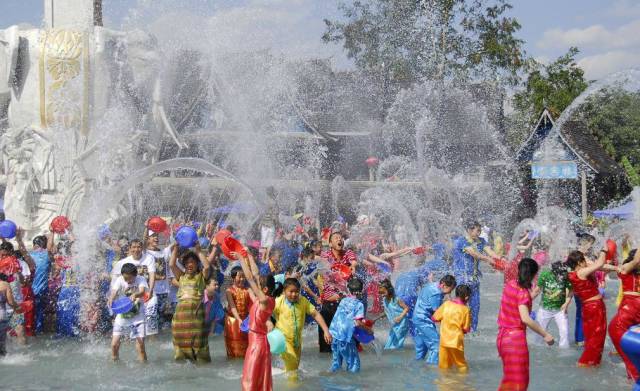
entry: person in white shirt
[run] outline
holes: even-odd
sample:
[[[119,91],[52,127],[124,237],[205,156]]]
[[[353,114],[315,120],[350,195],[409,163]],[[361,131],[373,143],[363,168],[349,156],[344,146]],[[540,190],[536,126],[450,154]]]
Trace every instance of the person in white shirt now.
[[[112,285],[108,305],[110,309],[115,298],[128,297],[134,302],[134,306],[132,310],[124,314],[118,314],[113,323],[113,333],[111,345],[112,353],[112,359],[115,361],[119,360],[119,351],[121,340],[121,336],[128,332],[130,338],[136,340],[136,348],[140,361],[147,361],[144,339],[145,339],[145,322],[144,295],[149,291],[149,287],[145,279],[138,275],[138,271],[136,265],[129,263],[125,263],[121,268],[121,275],[116,278]]]
[[[153,292],[157,304],[155,309],[151,306],[150,302],[146,304],[147,312],[151,315],[155,315],[155,319],[151,316],[146,319],[147,325],[147,332],[154,334],[161,330],[165,324],[170,324],[173,313],[173,307],[169,295],[171,287],[171,275],[168,263],[171,253],[170,247],[166,247],[163,251],[158,245],[159,239],[157,233],[150,230],[146,239],[147,244],[146,253],[153,257],[155,265],[154,281],[155,281]]]
[[[137,267],[137,275],[143,278],[147,281],[149,289],[147,298],[145,296],[146,320],[146,336],[154,335],[158,333],[158,306],[157,297],[154,296],[156,265],[155,258],[149,253],[143,250],[142,240],[136,239],[130,241],[129,256],[119,261],[113,266],[112,273],[112,284],[116,281],[118,276],[120,276],[123,265],[127,263],[131,263]]]

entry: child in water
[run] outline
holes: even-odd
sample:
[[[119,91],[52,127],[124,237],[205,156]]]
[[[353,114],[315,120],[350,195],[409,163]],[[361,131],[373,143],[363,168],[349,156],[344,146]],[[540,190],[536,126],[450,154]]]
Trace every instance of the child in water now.
[[[415,334],[414,338],[416,353],[416,360],[421,360],[426,357],[427,364],[438,365],[439,337],[438,331],[432,317],[435,311],[441,306],[444,295],[450,294],[456,286],[456,279],[451,275],[445,275],[440,279],[439,283],[428,283],[420,290],[413,314],[412,320],[415,330]]]
[[[384,349],[397,349],[403,347],[405,338],[408,330],[408,322],[407,315],[409,311],[409,307],[400,299],[396,297],[394,289],[390,280],[386,279],[380,282],[378,290],[379,295],[382,297],[383,301],[384,312],[391,325],[388,338],[386,343]]]
[[[140,361],[146,361],[147,359],[145,348],[145,315],[143,297],[149,291],[149,287],[144,277],[138,276],[138,271],[136,266],[131,263],[125,263],[121,269],[121,275],[116,278],[111,287],[111,294],[108,301],[108,307],[111,308],[113,301],[118,297],[128,297],[134,302],[134,306],[132,310],[124,314],[117,314],[113,324],[113,334],[111,346],[112,350],[112,359],[115,361],[119,360],[119,351],[122,335],[129,332],[130,338],[136,340],[136,348]]]
[[[276,320],[276,327],[284,334],[286,343],[286,349],[282,356],[285,365],[285,369],[291,381],[296,379],[301,356],[302,346],[302,333],[304,326],[305,319],[309,314],[317,322],[324,332],[324,336],[326,344],[331,344],[332,340],[331,335],[327,326],[322,317],[312,304],[304,297],[300,295],[301,286],[297,279],[293,278],[288,278],[283,282],[284,294],[276,299],[273,315]]]
[[[471,319],[470,310],[467,303],[471,295],[471,290],[469,286],[463,284],[456,287],[456,299],[444,302],[432,316],[432,319],[436,322],[441,322],[440,335],[439,358],[439,368],[443,369],[447,369],[455,365],[460,372],[466,372],[468,368],[464,355],[464,335],[470,331],[471,327]]]
[[[270,348],[267,338],[267,324],[272,314],[275,304],[274,298],[280,295],[282,290],[280,285],[278,289],[272,275],[259,276],[259,270],[252,257],[242,256],[237,253],[231,253],[233,257],[241,260],[241,267],[250,287],[256,298],[251,307],[249,313],[249,347],[246,351],[243,368],[241,384],[243,391],[272,391],[271,358]]]
[[[224,327],[223,321],[225,316],[224,309],[221,302],[219,281],[212,277],[205,289],[204,293],[203,302],[205,310],[205,327],[208,333],[220,334]]]
[[[347,284],[349,295],[341,300],[329,328],[329,332],[333,338],[332,345],[332,362],[331,371],[335,372],[341,369],[343,361],[345,362],[347,371],[354,373],[359,372],[360,368],[360,360],[356,343],[353,337],[355,327],[359,327],[364,329],[371,334],[374,331],[364,323],[364,306],[360,300],[363,290],[363,285],[362,281],[356,278],[351,278]]]
[[[253,295],[250,290],[246,288],[246,279],[241,267],[237,266],[231,269],[230,276],[234,284],[226,290],[227,308],[227,315],[225,319],[224,336],[227,355],[228,358],[237,358],[244,357],[248,344],[248,334],[240,332],[240,326],[248,314],[253,302]]]

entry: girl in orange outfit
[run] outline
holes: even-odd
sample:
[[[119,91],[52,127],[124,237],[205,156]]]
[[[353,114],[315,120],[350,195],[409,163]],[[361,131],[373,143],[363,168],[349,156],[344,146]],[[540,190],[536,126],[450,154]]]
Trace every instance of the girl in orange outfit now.
[[[233,281],[233,285],[227,289],[226,296],[228,305],[227,310],[227,314],[225,319],[224,334],[227,357],[232,358],[240,358],[244,357],[248,344],[248,334],[241,332],[240,327],[243,321],[248,315],[253,301],[250,291],[246,287],[246,279],[241,267],[234,267],[231,271],[230,275]]]
[[[471,295],[471,290],[469,286],[463,284],[456,287],[456,299],[443,303],[433,315],[432,320],[436,322],[441,322],[440,333],[439,362],[439,368],[443,369],[447,369],[453,366],[457,366],[460,372],[466,372],[468,368],[464,355],[464,335],[470,331],[471,325],[471,319],[470,310],[466,303],[467,303]]]

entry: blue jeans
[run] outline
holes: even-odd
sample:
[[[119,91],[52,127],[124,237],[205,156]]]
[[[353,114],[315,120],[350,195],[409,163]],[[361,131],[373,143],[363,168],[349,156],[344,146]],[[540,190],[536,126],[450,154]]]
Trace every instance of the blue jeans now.
[[[346,342],[335,340],[332,343],[332,359],[331,372],[335,372],[341,369],[343,361],[345,361],[347,371],[354,373],[359,372],[360,368],[360,359],[355,340],[353,340]]]
[[[41,333],[44,327],[45,309],[49,298],[48,293],[48,289],[44,288],[42,291],[35,295],[35,333]]]
[[[467,285],[469,285],[471,289],[471,294],[468,305],[469,305],[471,312],[471,331],[476,331],[477,329],[479,317],[480,307],[480,282],[468,282]]]

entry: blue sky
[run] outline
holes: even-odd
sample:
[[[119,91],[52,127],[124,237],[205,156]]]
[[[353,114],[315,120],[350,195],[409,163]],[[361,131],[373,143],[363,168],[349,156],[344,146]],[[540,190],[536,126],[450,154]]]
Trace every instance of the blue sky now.
[[[321,19],[338,15],[335,0],[104,0],[105,24],[113,28],[128,28],[167,14],[183,15],[187,12],[200,15],[221,26],[214,31],[232,44],[244,48],[271,48],[295,56],[331,56],[339,66],[348,63],[340,47],[323,44],[319,39],[325,27]],[[519,20],[522,26],[519,36],[526,41],[526,50],[530,55],[543,62],[549,61],[564,53],[572,45],[581,48],[579,64],[585,69],[590,79],[596,79],[616,70],[640,66],[640,0],[510,0],[514,7],[511,14]],[[43,0],[0,0],[0,28],[23,22],[39,26],[42,20]]]

